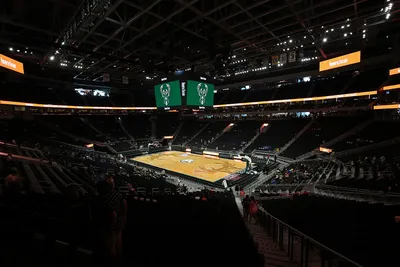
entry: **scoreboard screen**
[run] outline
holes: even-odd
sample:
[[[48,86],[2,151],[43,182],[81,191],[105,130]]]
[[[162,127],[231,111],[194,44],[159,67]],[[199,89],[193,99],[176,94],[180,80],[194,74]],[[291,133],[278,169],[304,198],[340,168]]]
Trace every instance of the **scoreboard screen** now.
[[[156,107],[162,109],[167,110],[171,108],[177,108],[181,107],[182,103],[180,87],[180,82],[181,81],[177,80],[175,81],[167,82],[160,84],[154,86],[156,102]]]
[[[204,108],[211,107],[214,105],[214,85],[212,84],[206,83],[199,81],[188,80],[186,89],[187,93],[186,100],[186,105],[190,107]]]

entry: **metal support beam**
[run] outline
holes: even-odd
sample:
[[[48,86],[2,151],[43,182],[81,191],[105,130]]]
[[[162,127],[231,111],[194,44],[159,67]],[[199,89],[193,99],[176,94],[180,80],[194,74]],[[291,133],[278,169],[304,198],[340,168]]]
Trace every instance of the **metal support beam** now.
[[[326,59],[327,57],[322,48],[321,45],[316,42],[316,39],[312,32],[308,28],[298,14],[294,9],[289,1],[290,0],[285,0],[286,3],[289,8],[294,15],[295,17],[302,27],[311,37],[314,42],[315,46],[319,51],[323,57],[324,58]]]
[[[105,41],[101,44],[96,47],[95,47],[93,51],[96,51],[102,46],[108,42],[121,32],[123,30],[149,11],[156,5],[162,1],[163,0],[156,0],[149,6],[145,9],[141,11],[133,17],[127,21],[125,26],[122,26],[118,29]],[[122,49],[124,47],[120,47],[118,50]]]
[[[239,3],[235,2],[236,7],[237,6],[245,13],[254,21],[261,27],[270,35],[274,37],[278,42],[281,42],[281,39],[278,37],[264,25],[257,20],[254,16],[243,8]]]
[[[124,0],[119,0],[107,10],[106,14],[104,14],[103,19],[98,20],[94,26],[91,29],[82,39],[78,40],[77,46],[78,44],[78,46],[86,40],[90,35],[91,34],[103,23],[104,19],[105,18],[109,16],[123,1]]]
[[[199,16],[201,16],[205,19],[212,23],[238,39],[248,44],[249,45],[254,47],[263,52],[265,52],[265,50],[257,46],[246,40],[228,28],[221,24],[217,21],[207,16],[205,16],[205,14],[199,10],[189,5],[185,2],[182,0],[175,0],[188,8]]]
[[[172,34],[180,30],[183,30],[199,38],[206,40],[208,40],[208,38],[193,31],[186,28],[184,27],[202,18],[197,17],[194,19],[189,21],[182,24],[177,24],[170,22],[176,26],[176,29],[159,38],[156,39],[158,40],[164,38],[164,37]],[[206,15],[208,14],[209,15],[222,8],[238,0],[231,0],[227,2],[218,6],[211,10],[206,13]],[[136,4],[127,1],[123,2],[135,8],[142,10],[142,8]],[[165,19],[163,17],[153,12],[149,12],[147,13],[155,17],[160,20],[161,20]]]
[[[336,12],[341,10],[352,6],[354,4],[347,4],[349,5],[342,6],[339,8],[332,10],[328,10],[325,12],[321,14],[321,13],[315,16],[304,19],[304,21],[308,21],[314,19],[318,17],[322,17],[331,13]],[[331,20],[327,22],[321,23],[317,25],[314,25],[314,28],[321,27],[319,26],[324,26],[324,24],[328,24],[333,22],[338,21],[344,17],[344,18],[348,18],[349,17],[347,14],[346,16],[342,16],[333,20]],[[276,28],[271,30],[274,31],[279,30],[298,24],[297,22],[295,23],[284,24]],[[271,25],[269,24],[274,24],[282,20],[287,18],[287,16],[286,16],[267,23],[266,26]],[[259,36],[263,35],[263,33],[259,34],[258,34],[247,37],[245,38],[250,39],[255,38]],[[294,33],[298,33],[304,31],[304,29],[302,30],[296,31],[289,33],[285,34],[288,35],[293,35]],[[265,42],[274,40],[274,38],[270,38],[268,39],[260,42],[264,43]],[[241,44],[241,42],[237,42],[233,44],[231,45],[234,46]],[[360,3],[367,0],[362,0],[358,2]],[[258,26],[250,30],[253,30],[260,27],[258,27]],[[241,47],[237,49],[239,49],[244,48],[242,47]],[[248,45],[244,47],[248,47],[250,47]]]
[[[163,23],[169,20],[173,17],[181,12],[187,8],[186,6],[182,7],[181,7],[171,14],[162,20],[148,28],[144,31],[137,35],[132,39],[123,45],[116,49],[116,51],[120,50],[129,45],[142,36],[148,32],[149,32]],[[191,2],[186,5],[190,6],[194,4],[200,0],[192,0]],[[126,59],[132,55],[134,53],[130,53],[123,57]],[[77,78],[85,72],[83,70],[82,72],[75,76],[74,78]],[[114,62],[109,65],[113,65],[119,62],[117,61]],[[94,73],[95,74],[99,72]],[[162,0],[157,0],[160,1]]]

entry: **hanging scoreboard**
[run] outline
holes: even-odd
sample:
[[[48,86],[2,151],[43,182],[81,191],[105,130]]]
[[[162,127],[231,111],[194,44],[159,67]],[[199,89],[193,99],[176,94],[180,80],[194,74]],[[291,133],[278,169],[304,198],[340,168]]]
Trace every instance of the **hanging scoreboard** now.
[[[212,108],[214,104],[214,84],[212,84],[209,78],[191,74],[193,75],[182,75],[179,77],[174,76],[170,78],[162,78],[161,83],[154,86],[157,109],[166,110],[184,108],[203,109]],[[179,80],[175,79],[179,78]]]

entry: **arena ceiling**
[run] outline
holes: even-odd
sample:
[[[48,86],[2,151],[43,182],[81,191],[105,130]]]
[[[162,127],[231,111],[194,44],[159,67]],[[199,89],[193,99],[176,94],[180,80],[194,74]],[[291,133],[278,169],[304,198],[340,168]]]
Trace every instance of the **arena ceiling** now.
[[[70,71],[77,80],[100,81],[103,73],[150,80],[160,74],[179,69],[194,70],[216,76],[228,77],[248,67],[265,65],[270,55],[283,50],[295,49],[314,50],[316,59],[323,59],[342,50],[345,43],[358,46],[387,28],[397,24],[400,2],[391,0],[135,0],[4,0],[0,13],[0,46],[9,54],[37,62],[42,66],[47,66]]]

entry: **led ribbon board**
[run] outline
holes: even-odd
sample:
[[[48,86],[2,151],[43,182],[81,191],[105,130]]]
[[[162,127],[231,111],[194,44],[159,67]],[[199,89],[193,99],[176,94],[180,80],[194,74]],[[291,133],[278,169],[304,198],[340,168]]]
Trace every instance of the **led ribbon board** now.
[[[283,103],[299,102],[314,101],[345,98],[366,96],[377,95],[377,91],[367,91],[363,92],[343,94],[324,96],[317,97],[303,98],[288,99],[276,100],[265,101],[251,102],[238,103],[226,104],[214,105],[214,108],[233,107],[241,106],[256,105],[274,104]]]

